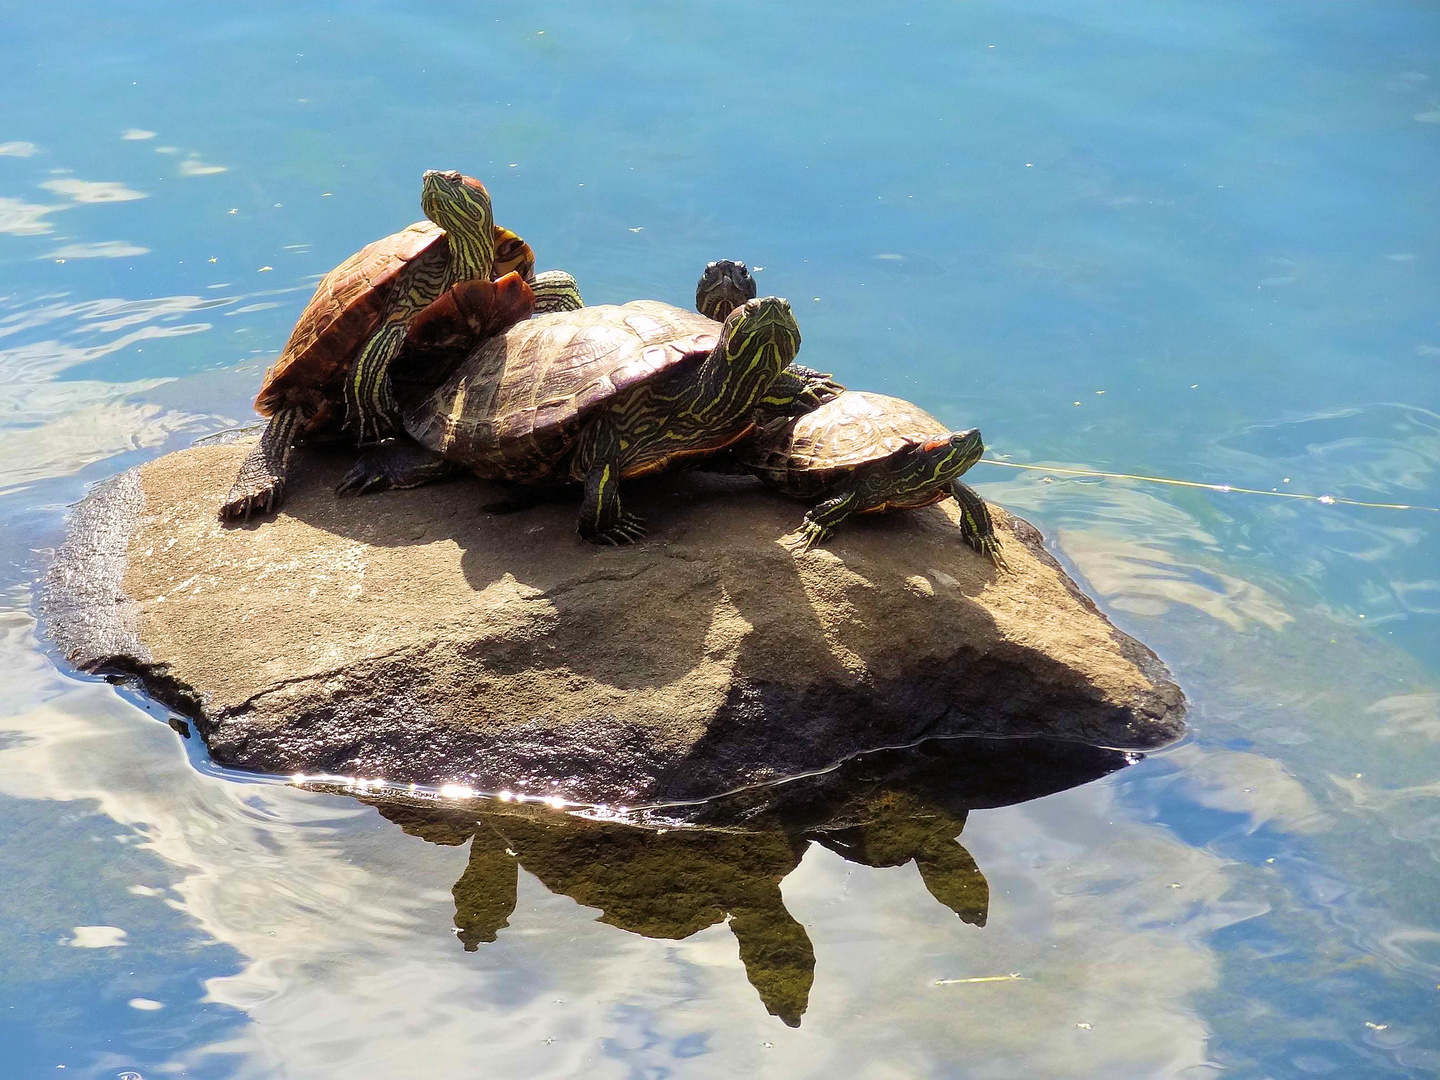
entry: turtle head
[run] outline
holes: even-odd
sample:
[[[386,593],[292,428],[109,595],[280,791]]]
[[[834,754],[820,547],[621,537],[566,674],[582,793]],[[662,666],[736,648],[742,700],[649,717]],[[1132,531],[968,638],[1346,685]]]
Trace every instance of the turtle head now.
[[[479,233],[482,228],[487,235],[493,229],[493,216],[490,197],[484,185],[479,181],[455,171],[428,170],[423,175],[421,205],[425,216],[448,232],[467,236]]]
[[[720,342],[732,371],[736,373],[764,372],[768,374],[767,384],[794,359],[798,352],[801,340],[798,326],[787,300],[776,296],[746,300],[726,318],[720,336]]]
[[[696,291],[696,307],[700,314],[722,323],[732,311],[757,295],[755,280],[744,262],[729,260],[717,260],[709,263],[702,272]]]
[[[935,483],[948,483],[964,473],[979,460],[985,449],[979,429],[968,429],[927,441],[916,448],[917,463]]]

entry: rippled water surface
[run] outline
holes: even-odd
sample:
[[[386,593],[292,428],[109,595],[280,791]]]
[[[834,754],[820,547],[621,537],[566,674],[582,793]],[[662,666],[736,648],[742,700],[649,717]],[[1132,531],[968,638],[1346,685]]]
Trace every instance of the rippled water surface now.
[[[55,3],[0,8],[0,935],[0,1075],[8,1077],[803,1077],[1423,1077],[1440,1069],[1440,514],[1077,476],[1063,469],[1151,475],[1372,503],[1440,505],[1440,14],[1434,5],[692,6],[83,6]],[[417,218],[421,170],[465,169],[489,183],[499,218],[580,279],[590,303],[651,296],[686,305],[705,260],[744,257],[798,309],[808,361],[855,385],[912,398],[955,426],[981,425],[994,456],[1055,471],[978,466],[970,476],[986,496],[1033,520],[1114,621],[1161,653],[1191,697],[1192,738],[1136,764],[1086,759],[1049,787],[1011,753],[944,751],[957,785],[870,777],[845,826],[811,822],[718,837],[512,814],[419,814],[219,770],[149,702],[66,670],[36,636],[34,589],[71,504],[95,481],[252,417],[248,402],[318,277],[360,245]]]

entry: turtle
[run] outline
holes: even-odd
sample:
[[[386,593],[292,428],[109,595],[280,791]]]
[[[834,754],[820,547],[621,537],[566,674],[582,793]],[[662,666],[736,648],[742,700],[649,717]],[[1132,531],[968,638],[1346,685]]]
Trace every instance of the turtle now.
[[[577,531],[588,541],[615,545],[633,542],[646,534],[642,520],[621,508],[619,482],[724,449],[754,430],[754,409],[763,402],[775,408],[808,408],[826,400],[822,390],[783,374],[799,350],[800,334],[788,302],[781,297],[749,298],[722,323],[653,299],[536,316],[474,346],[444,383],[403,410],[404,429],[419,446],[401,441],[365,453],[337,488],[341,496],[423,484],[461,466],[482,477],[520,485],[519,497],[486,507],[500,512],[533,505],[556,487],[577,481],[585,486]],[[420,338],[430,327],[418,319],[410,337]]]
[[[458,282],[412,321],[401,350],[405,371],[433,372],[453,366],[453,352],[470,348],[493,332],[490,297],[476,282]],[[818,404],[846,390],[829,374],[793,362],[785,369],[756,408],[756,425],[793,414],[806,403]],[[743,261],[725,259],[710,262],[703,270],[696,288],[696,311],[718,325],[735,309],[757,295],[755,279]],[[535,314],[576,310],[585,306],[572,276],[559,270],[535,279],[543,282],[543,296],[538,285]],[[410,380],[430,389],[436,381],[431,377]]]
[[[696,311],[721,323],[733,309],[757,295],[757,286],[752,273],[743,261],[723,259],[710,262],[703,270],[696,288]],[[804,365],[792,363],[785,371],[779,388],[800,394],[807,386],[813,392],[818,392],[825,401],[847,389],[829,374]],[[775,419],[776,415],[790,415],[794,410],[790,406],[791,398],[786,394],[778,411],[763,402],[757,411],[757,422],[762,423]]]
[[[979,429],[953,431],[913,403],[898,398],[861,391],[846,391],[801,416],[772,423],[732,451],[735,462],[771,487],[791,497],[815,502],[793,539],[799,552],[824,541],[842,520],[854,513],[878,513],[921,507],[952,497],[961,505],[961,538],[971,547],[1003,567],[1001,547],[989,510],[981,497],[957,478],[979,460],[984,449]]]
[[[245,460],[219,514],[222,519],[247,518],[256,510],[272,511],[281,501],[289,452],[297,438],[336,429],[343,394],[347,425],[355,428],[362,443],[368,434],[377,437],[398,426],[388,369],[404,335],[407,323],[457,280],[474,279],[488,284],[477,292],[476,308],[502,321],[484,328],[490,333],[531,312],[524,299],[537,289],[541,309],[562,310],[579,299],[572,277],[559,271],[534,277],[534,253],[520,237],[493,224],[489,195],[481,182],[458,172],[426,171],[420,201],[428,219],[370,244],[329,272],[320,282],[277,361],[268,369],[255,403],[257,411],[270,418],[257,446]],[[487,287],[492,276],[503,279],[498,291]],[[536,284],[519,288],[531,277]]]

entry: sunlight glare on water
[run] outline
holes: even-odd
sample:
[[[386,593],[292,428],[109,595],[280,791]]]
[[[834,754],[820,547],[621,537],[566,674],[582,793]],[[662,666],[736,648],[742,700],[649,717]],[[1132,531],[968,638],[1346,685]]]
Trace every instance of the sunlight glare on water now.
[[[1440,1071],[1440,560],[1435,514],[1352,504],[1440,505],[1440,216],[1440,15],[1432,5],[162,5],[54,3],[0,8],[0,662],[0,890],[0,1073],[8,1077],[366,1077],[491,1075],[977,1077],[1423,1077]],[[653,296],[686,307],[706,261],[741,257],[798,310],[807,362],[852,385],[910,398],[954,427],[981,426],[992,456],[1041,471],[978,465],[969,476],[986,497],[1029,519],[1116,624],[1158,650],[1191,699],[1189,740],[1134,764],[1106,759],[1046,797],[994,806],[908,786],[875,797],[876,822],[840,828],[710,835],[561,817],[532,799],[424,814],[217,768],[158,704],[66,669],[37,633],[35,584],[63,533],[64,511],[96,481],[254,418],[249,402],[319,277],[363,244],[419,218],[419,176],[454,167],[485,179],[502,222],[578,278],[590,304]],[[1137,473],[1210,486],[1149,485]]]

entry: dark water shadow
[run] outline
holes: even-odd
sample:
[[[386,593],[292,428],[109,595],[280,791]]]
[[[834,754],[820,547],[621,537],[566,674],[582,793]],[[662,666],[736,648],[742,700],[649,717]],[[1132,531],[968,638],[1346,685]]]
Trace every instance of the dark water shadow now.
[[[688,806],[671,807],[619,821],[564,814],[530,805],[477,800],[454,808],[374,800],[381,814],[411,835],[445,846],[470,842],[469,864],[453,888],[456,935],[467,952],[495,941],[516,914],[519,869],[524,867],[552,891],[600,911],[596,920],[648,938],[679,940],[727,919],[748,978],[767,1011],[792,1027],[799,1026],[814,982],[815,954],[806,930],[785,908],[780,884],[815,843],[851,862],[869,867],[899,867],[914,862],[926,892],[970,927],[986,926],[990,892],[983,873],[958,840],[970,810],[1019,803],[1097,779],[1136,759],[1118,752],[1043,740],[950,739],[868,754],[831,771]]]

